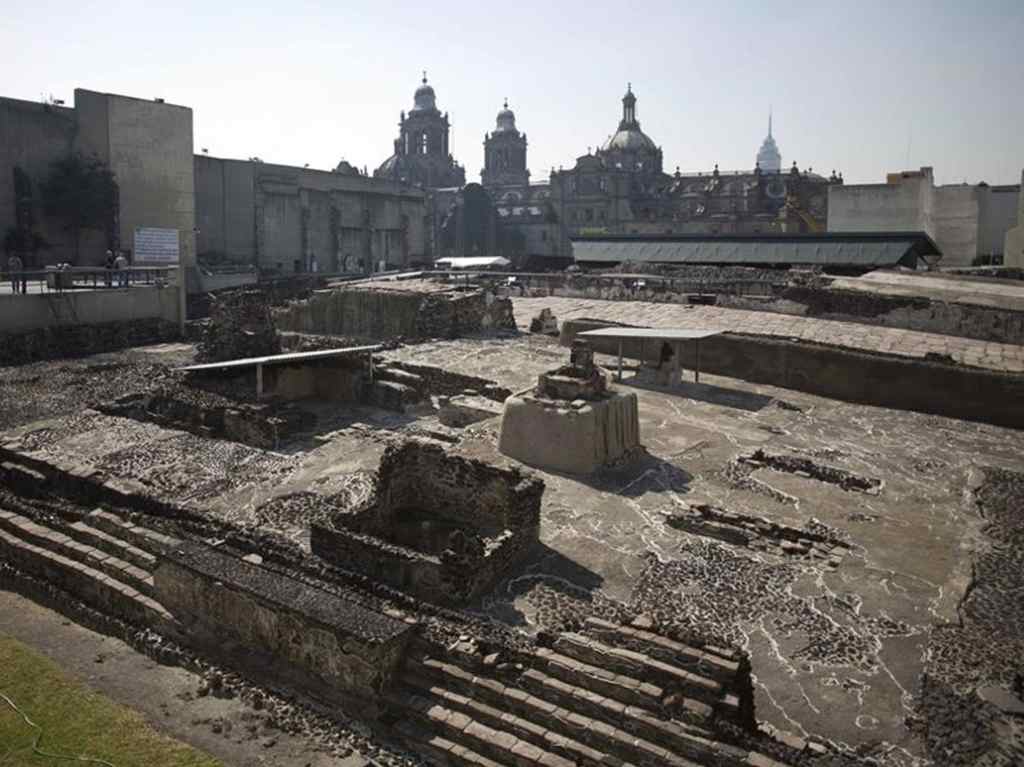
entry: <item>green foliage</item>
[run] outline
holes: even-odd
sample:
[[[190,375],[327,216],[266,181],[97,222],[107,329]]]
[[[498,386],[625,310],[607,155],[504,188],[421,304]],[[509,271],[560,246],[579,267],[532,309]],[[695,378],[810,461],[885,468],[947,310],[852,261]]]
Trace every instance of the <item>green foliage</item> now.
[[[5,254],[16,253],[29,253],[34,254],[41,250],[51,247],[50,243],[36,231],[29,231],[15,227],[9,227],[4,235],[3,246]]]
[[[46,214],[64,221],[66,229],[73,233],[77,258],[80,229],[108,230],[116,214],[118,199],[118,187],[114,174],[105,163],[97,157],[87,157],[80,153],[71,153],[53,161],[48,177],[41,186],[41,196],[44,210]]]
[[[219,762],[183,744],[159,734],[148,725],[140,714],[118,705],[65,675],[53,662],[23,644],[0,634],[0,692],[9,697],[43,732],[39,745],[43,751],[71,756],[86,756],[105,760],[121,767],[219,767]],[[33,743],[38,731],[30,726],[0,698],[0,765],[38,765],[44,767],[75,763],[33,755]]]

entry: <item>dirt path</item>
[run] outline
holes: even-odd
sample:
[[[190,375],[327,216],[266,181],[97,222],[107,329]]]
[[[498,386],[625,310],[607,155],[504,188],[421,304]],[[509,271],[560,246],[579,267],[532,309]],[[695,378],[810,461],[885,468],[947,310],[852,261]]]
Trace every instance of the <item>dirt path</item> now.
[[[121,704],[139,711],[153,727],[169,736],[189,744],[221,760],[226,767],[251,767],[266,765],[277,767],[365,767],[369,763],[357,754],[339,760],[321,752],[305,738],[266,727],[261,713],[239,700],[197,695],[202,679],[197,675],[181,668],[161,666],[117,639],[104,636],[73,623],[57,613],[7,591],[0,591],[0,632],[32,646],[93,689]]]

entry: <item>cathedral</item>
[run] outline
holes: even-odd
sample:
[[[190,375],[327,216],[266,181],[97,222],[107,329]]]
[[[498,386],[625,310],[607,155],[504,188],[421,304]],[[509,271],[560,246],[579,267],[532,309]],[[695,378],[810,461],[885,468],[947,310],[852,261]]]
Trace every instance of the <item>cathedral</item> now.
[[[578,157],[570,169],[552,169],[548,181],[530,182],[526,133],[520,131],[507,99],[497,114],[494,130],[484,135],[484,162],[480,184],[465,185],[465,170],[456,163],[448,149],[449,121],[436,107],[436,96],[424,76],[408,116],[403,111],[393,154],[376,171],[374,175],[422,187],[430,194],[434,235],[433,256],[502,255],[517,265],[537,269],[571,261],[570,237],[611,234],[647,234],[812,233],[826,231],[828,185],[843,183],[834,171],[828,178],[796,166],[784,171],[769,114],[768,131],[751,169],[723,171],[718,168],[698,173],[665,173],[662,148],[641,128],[637,108],[638,99],[630,84],[621,100],[621,119],[606,143]]]
[[[408,114],[402,111],[399,124],[399,136],[394,140],[394,153],[374,171],[374,176],[425,188],[462,187],[465,183],[465,171],[454,160],[449,150],[449,137],[450,125],[447,112],[442,115],[436,105],[436,94],[428,82],[424,71],[421,85],[415,90],[413,107]]]

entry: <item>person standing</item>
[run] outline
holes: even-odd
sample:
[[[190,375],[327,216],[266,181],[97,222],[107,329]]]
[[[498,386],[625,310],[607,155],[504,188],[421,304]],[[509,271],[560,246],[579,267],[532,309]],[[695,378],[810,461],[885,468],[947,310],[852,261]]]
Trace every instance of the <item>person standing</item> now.
[[[118,283],[120,287],[128,287],[128,273],[127,269],[128,265],[128,261],[123,252],[119,251],[117,256],[114,262],[114,266],[117,271],[118,277]]]
[[[106,252],[105,257],[104,267],[106,271],[105,276],[105,284],[108,288],[112,286],[112,272],[114,268],[114,256],[112,250],[108,249]]]
[[[20,285],[20,293],[26,293],[26,278],[24,272],[24,265],[22,260],[17,253],[13,253],[8,257],[7,264],[7,269],[12,286],[12,293],[18,294]]]

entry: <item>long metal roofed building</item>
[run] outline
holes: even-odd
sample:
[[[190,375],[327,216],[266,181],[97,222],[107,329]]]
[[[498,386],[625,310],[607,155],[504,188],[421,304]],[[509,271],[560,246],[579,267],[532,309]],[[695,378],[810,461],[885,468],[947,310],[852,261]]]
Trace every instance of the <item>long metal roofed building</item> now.
[[[924,232],[838,233],[812,234],[646,235],[591,236],[571,238],[575,263],[585,266],[606,267],[626,262],[677,265],[696,264],[770,267],[811,266],[847,271],[868,271],[879,268],[902,266],[915,269],[922,259],[934,264],[942,255],[934,241]]]

